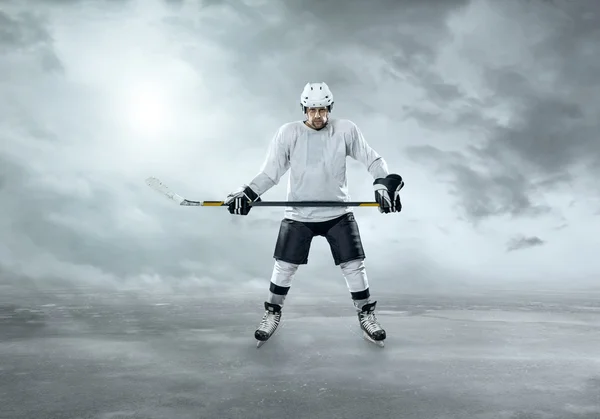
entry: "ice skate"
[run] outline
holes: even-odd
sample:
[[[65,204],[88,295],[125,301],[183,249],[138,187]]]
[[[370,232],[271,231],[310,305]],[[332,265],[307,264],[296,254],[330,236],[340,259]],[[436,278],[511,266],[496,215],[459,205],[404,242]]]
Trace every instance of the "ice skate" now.
[[[276,304],[271,304],[265,301],[264,305],[265,309],[265,313],[258,327],[255,332],[254,336],[257,341],[257,348],[260,348],[274,333],[277,329],[279,325],[281,318],[281,306]]]
[[[386,336],[385,330],[381,327],[376,318],[375,313],[376,301],[363,306],[361,311],[358,313],[358,317],[361,329],[362,329],[364,338],[377,345],[383,347]]]

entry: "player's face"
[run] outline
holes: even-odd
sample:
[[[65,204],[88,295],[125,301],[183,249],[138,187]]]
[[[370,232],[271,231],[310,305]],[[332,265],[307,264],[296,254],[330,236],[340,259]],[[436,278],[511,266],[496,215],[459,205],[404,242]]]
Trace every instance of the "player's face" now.
[[[321,107],[319,108],[307,108],[308,123],[315,128],[322,128],[327,121],[328,115],[328,111],[326,107]]]

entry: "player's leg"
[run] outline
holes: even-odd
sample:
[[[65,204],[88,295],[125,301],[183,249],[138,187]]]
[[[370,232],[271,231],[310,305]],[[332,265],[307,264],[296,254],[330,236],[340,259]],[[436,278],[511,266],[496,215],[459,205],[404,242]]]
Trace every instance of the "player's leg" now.
[[[324,235],[329,243],[334,262],[336,266],[340,266],[345,279],[353,301],[357,309],[361,309],[363,305],[369,302],[370,294],[369,285],[364,263],[365,255],[358,226],[353,213],[348,213],[335,220]]]
[[[314,234],[312,230],[304,223],[286,218],[282,220],[276,242],[273,256],[275,260],[270,285],[268,302],[282,306],[291,286],[292,281],[300,265],[307,264],[311,245]]]
[[[298,270],[299,264],[286,262],[276,258],[273,268],[269,289],[269,293],[267,301],[268,303],[283,306],[285,299],[287,296],[297,270]]]
[[[339,263],[341,270],[349,291],[354,305],[358,310],[362,309],[364,305],[370,303],[370,292],[367,274],[365,266],[364,258],[358,258],[345,262]]]
[[[307,264],[313,233],[307,226],[300,222],[288,219],[282,219],[273,256],[275,260],[269,287],[268,297],[264,304],[265,310],[262,321],[255,332],[255,339],[260,340],[267,340],[275,331],[280,321],[282,308],[299,265]]]
[[[348,213],[342,217],[327,231],[326,238],[329,243],[335,264],[341,268],[344,277],[354,305],[357,310],[361,328],[374,340],[385,340],[386,334],[377,321],[375,313],[376,302],[371,302],[370,288],[364,261],[366,256],[363,247],[359,229],[353,213]]]

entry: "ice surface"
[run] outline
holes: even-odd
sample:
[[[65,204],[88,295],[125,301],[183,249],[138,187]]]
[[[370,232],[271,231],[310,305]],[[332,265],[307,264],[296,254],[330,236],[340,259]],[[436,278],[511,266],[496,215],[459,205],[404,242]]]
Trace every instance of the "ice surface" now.
[[[0,417],[14,419],[37,418],[89,418],[100,419],[143,418],[295,418],[330,419],[334,418],[517,419],[600,419],[600,294],[553,294],[517,295],[499,292],[461,297],[403,296],[379,300],[379,319],[390,335],[382,349],[359,338],[357,317],[345,299],[324,304],[290,296],[284,312],[285,327],[261,349],[256,349],[252,333],[262,314],[261,298],[233,304],[184,296],[133,296],[126,294],[90,294],[55,292],[27,297],[4,294],[0,297]]]

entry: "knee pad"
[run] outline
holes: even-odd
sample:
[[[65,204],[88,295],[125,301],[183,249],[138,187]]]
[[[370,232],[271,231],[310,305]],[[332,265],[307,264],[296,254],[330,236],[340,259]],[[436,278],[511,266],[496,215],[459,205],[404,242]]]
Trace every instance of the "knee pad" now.
[[[364,272],[365,268],[364,259],[358,259],[346,262],[340,264],[340,267],[344,275],[353,275],[360,272]]]
[[[346,280],[349,291],[353,292],[357,292],[366,290],[369,286],[365,268],[364,259],[358,259],[347,262],[341,263],[340,267],[344,276]]]
[[[274,266],[271,281],[274,284],[283,287],[290,287],[292,281],[295,274],[298,269],[299,265],[279,260],[276,260]]]

